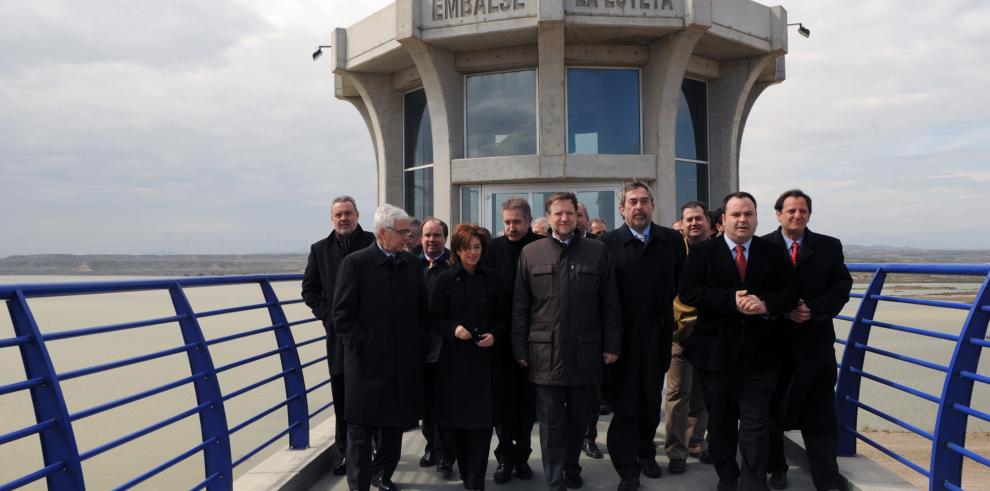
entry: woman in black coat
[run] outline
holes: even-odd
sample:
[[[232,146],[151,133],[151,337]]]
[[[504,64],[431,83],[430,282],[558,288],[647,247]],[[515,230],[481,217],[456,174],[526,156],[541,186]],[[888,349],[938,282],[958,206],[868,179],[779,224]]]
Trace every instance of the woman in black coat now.
[[[445,339],[440,355],[440,420],[448,450],[456,457],[460,474],[466,489],[483,490],[494,421],[493,382],[494,372],[494,338],[505,335],[508,305],[501,281],[496,271],[480,264],[488,242],[487,230],[474,225],[462,224],[453,233],[451,245],[453,267],[438,277],[430,296],[430,314],[436,321],[433,326]]]

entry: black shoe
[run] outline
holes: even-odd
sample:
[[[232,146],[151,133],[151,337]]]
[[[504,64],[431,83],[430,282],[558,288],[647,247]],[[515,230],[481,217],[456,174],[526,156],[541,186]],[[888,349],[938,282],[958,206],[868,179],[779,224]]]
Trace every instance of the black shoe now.
[[[612,409],[608,404],[603,402],[600,406],[599,410],[599,414],[602,415],[608,415],[612,413]]]
[[[528,480],[533,478],[533,472],[528,462],[523,462],[517,463],[514,465],[515,475],[518,478],[522,480]]]
[[[584,483],[579,473],[566,473],[565,471],[564,476],[565,483],[567,488],[572,489],[578,489],[582,487]]]
[[[638,489],[640,485],[639,477],[627,477],[621,479],[620,483],[618,484],[617,491],[630,491]]]
[[[772,472],[768,481],[768,485],[770,488],[780,490],[787,489],[788,485],[787,474],[787,470],[777,471]]]
[[[493,475],[493,481],[497,484],[504,484],[510,482],[512,474],[513,466],[511,463],[504,462],[500,462],[497,467]]]
[[[372,485],[376,487],[381,491],[399,491],[399,487],[388,478],[379,476],[372,479]]]
[[[436,462],[432,451],[426,450],[423,455],[419,462],[419,467],[431,467],[436,464]]]
[[[445,459],[441,459],[441,461],[437,465],[436,470],[444,480],[449,480],[453,477],[453,462],[449,461]]]
[[[655,458],[640,458],[638,462],[642,470],[643,475],[652,479],[657,479],[661,477],[662,471]]]
[[[680,458],[674,458],[669,461],[668,471],[672,474],[680,474],[686,472],[686,459]]]
[[[584,439],[582,446],[583,451],[589,458],[598,459],[603,459],[603,454],[596,444],[593,439]]]
[[[692,453],[690,455],[691,457],[696,458],[702,463],[711,465],[713,462],[709,453],[706,449],[704,451]]]
[[[341,476],[346,475],[346,458],[341,458],[336,465],[333,466],[332,470],[332,474],[336,476]]]

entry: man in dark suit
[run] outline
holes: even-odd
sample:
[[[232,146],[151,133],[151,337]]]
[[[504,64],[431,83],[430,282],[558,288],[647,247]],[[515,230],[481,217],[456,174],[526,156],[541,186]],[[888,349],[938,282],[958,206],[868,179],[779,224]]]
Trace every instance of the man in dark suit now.
[[[347,406],[344,414],[348,425],[347,456],[347,477],[349,489],[367,491],[372,481],[372,438],[376,428],[378,432],[377,458],[382,472],[374,477],[374,483],[380,490],[389,491],[397,489],[391,478],[400,457],[402,432],[420,419],[423,407],[423,364],[424,330],[430,322],[425,281],[419,259],[402,249],[409,231],[410,217],[399,208],[387,204],[379,207],[374,216],[375,244],[344,258],[339,267],[339,278],[350,278],[336,283],[333,308],[334,327],[344,349]]]
[[[345,195],[335,198],[331,205],[331,221],[333,230],[328,237],[312,244],[302,284],[302,297],[313,313],[323,324],[327,336],[326,340],[328,363],[331,379],[331,389],[336,420],[335,439],[335,446],[341,457],[332,469],[333,475],[344,475],[346,471],[346,460],[343,456],[346,450],[345,395],[345,387],[343,359],[343,347],[339,342],[335,333],[331,313],[333,297],[339,264],[346,255],[366,247],[375,242],[373,233],[363,231],[358,223],[359,215],[354,198]]]
[[[533,473],[528,461],[531,451],[531,435],[535,419],[535,391],[528,379],[528,369],[518,364],[512,352],[512,346],[508,335],[495,340],[496,376],[494,381],[496,410],[495,427],[498,443],[494,451],[498,464],[493,476],[494,482],[501,484],[511,481],[513,474],[520,479],[527,480],[532,478]],[[492,240],[483,260],[498,272],[505,288],[507,298],[512,299],[519,257],[523,247],[543,237],[530,230],[533,219],[530,204],[523,198],[511,198],[502,203],[501,209],[504,234]]]
[[[673,325],[673,301],[677,293],[678,279],[685,260],[685,244],[680,234],[652,222],[653,196],[648,186],[638,181],[625,185],[619,207],[625,224],[601,237],[612,257],[621,304],[623,329],[621,358],[606,370],[606,388],[614,413],[608,430],[607,445],[612,462],[620,476],[619,491],[638,489],[640,472],[650,478],[661,478],[661,470],[655,459],[656,451],[654,440],[661,415],[661,399],[664,374],[669,366]]]
[[[836,363],[834,348],[835,334],[832,320],[849,300],[852,279],[845,264],[841,243],[838,239],[812,232],[807,228],[812,209],[812,199],[799,189],[785,191],[777,200],[774,207],[780,228],[763,237],[787,252],[795,270],[795,288],[801,299],[799,306],[778,321],[786,344],[784,366],[781,371],[774,397],[769,468],[771,489],[787,488],[787,465],[783,450],[783,431],[789,429],[801,430],[816,490],[844,489],[844,482],[838,471],[836,448],[838,427],[835,403]]]
[[[798,303],[798,298],[792,287],[793,270],[782,248],[753,235],[758,224],[756,199],[750,193],[734,192],[723,200],[725,236],[692,246],[682,278],[680,293],[681,302],[698,308],[698,319],[691,337],[689,359],[699,375],[709,413],[710,454],[719,477],[718,490],[767,490],[769,404],[776,383],[780,354],[779,343],[772,328],[772,319],[790,313]],[[737,442],[741,459],[741,469],[735,458]]]

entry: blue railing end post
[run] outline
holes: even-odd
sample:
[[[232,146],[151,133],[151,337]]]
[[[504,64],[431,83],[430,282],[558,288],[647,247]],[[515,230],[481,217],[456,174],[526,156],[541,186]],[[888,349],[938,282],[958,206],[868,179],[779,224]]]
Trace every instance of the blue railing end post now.
[[[282,368],[285,374],[283,378],[286,397],[289,401],[287,405],[289,432],[289,446],[293,449],[303,449],[309,447],[309,437],[310,425],[306,387],[297,346],[286,316],[277,296],[269,280],[263,278],[259,283],[270,314],[272,325],[277,327],[273,330],[278,347],[289,347],[279,353]],[[294,422],[301,423],[293,427]]]

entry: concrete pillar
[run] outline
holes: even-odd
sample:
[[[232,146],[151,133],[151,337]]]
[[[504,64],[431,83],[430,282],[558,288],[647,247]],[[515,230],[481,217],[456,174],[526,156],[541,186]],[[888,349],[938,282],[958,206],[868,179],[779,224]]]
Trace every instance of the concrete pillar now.
[[[565,175],[566,147],[566,69],[565,62],[564,13],[562,0],[541,0],[539,4],[538,35],[538,90],[537,95],[538,115],[540,178],[560,178]]]
[[[694,47],[708,26],[695,25],[686,30],[668,36],[650,46],[649,60],[643,71],[643,113],[644,154],[656,156],[656,180],[653,184],[653,190],[656,201],[653,214],[654,221],[662,225],[671,224],[677,213],[675,163],[676,121],[682,82]]]
[[[433,193],[434,215],[450,223],[460,222],[457,193],[451,183],[451,160],[463,157],[464,146],[463,99],[463,76],[456,68],[454,53],[427,44],[414,36],[399,41],[405,47],[416,65],[426,95],[432,131],[433,155]]]
[[[402,94],[392,88],[392,76],[385,74],[346,72],[339,73],[357,90],[364,107],[362,114],[367,113],[366,123],[370,122],[371,133],[376,155],[378,179],[378,204],[389,203],[401,207],[403,203],[403,121],[401,117],[403,104]],[[355,105],[360,111],[362,107]]]
[[[720,78],[709,84],[709,142],[710,162],[709,171],[711,200],[715,203],[719,202],[723,196],[738,189],[739,185],[739,148],[746,115],[762,88],[757,91],[751,101],[751,95],[758,78],[767,66],[775,57],[769,54],[756,57],[720,62]]]

